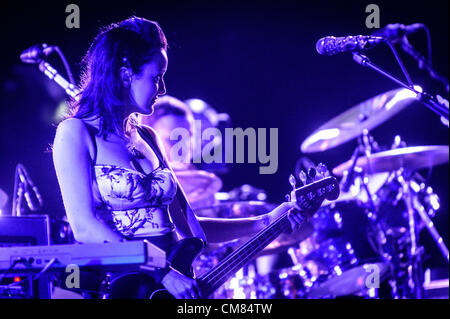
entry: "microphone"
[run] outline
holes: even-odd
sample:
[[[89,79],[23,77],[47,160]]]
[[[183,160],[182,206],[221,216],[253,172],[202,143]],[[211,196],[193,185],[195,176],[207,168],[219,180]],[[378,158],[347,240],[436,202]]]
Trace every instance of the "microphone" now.
[[[421,23],[417,23],[409,25],[405,25],[397,23],[395,24],[389,24],[382,28],[374,31],[372,34],[374,36],[381,37],[388,40],[392,42],[396,42],[402,39],[403,37],[416,32],[425,27],[425,25]]]
[[[27,63],[34,64],[42,62],[45,58],[46,57],[54,51],[56,47],[54,46],[48,46],[48,45],[44,43],[44,44],[35,45],[25,50],[20,54],[20,58],[22,62]]]
[[[349,52],[362,51],[373,47],[385,42],[385,39],[381,37],[357,35],[357,36],[338,37],[330,36],[319,39],[316,45],[316,49],[318,53],[322,55],[326,55],[330,56],[345,52]]]
[[[25,168],[22,164],[18,164],[18,172],[19,178],[22,183],[24,186],[24,196],[28,206],[32,211],[37,211],[42,205],[42,198],[39,192],[37,187],[34,185]],[[35,199],[34,201],[31,197],[30,191],[30,187],[35,197],[38,200],[39,204],[37,207],[35,204]]]

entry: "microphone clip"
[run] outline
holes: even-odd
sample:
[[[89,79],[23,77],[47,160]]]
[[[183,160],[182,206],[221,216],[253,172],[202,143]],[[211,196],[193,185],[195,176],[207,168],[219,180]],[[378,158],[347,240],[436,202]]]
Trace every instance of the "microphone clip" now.
[[[48,46],[48,45],[44,43],[42,44],[35,45],[23,51],[20,56],[21,61],[25,63],[34,64],[38,64],[45,60],[47,56],[51,54],[57,48],[54,46]]]

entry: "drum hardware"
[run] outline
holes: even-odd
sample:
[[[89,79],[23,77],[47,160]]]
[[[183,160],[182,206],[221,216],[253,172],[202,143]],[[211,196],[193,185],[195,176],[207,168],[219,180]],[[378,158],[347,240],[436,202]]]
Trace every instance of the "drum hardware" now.
[[[430,218],[439,207],[439,199],[430,187],[426,186],[422,177],[415,171],[419,169],[434,166],[448,161],[448,146],[403,147],[400,137],[396,136],[393,146],[398,148],[360,157],[356,160],[350,160],[332,170],[334,174],[346,176],[346,169],[357,167],[361,169],[354,174],[359,174],[362,181],[370,180],[370,176],[374,173],[391,172],[385,184],[375,196],[371,195],[366,183],[362,184],[367,196],[368,219],[372,225],[372,230],[367,236],[378,253],[390,265],[392,294],[394,298],[423,298],[422,277],[422,257],[425,248],[418,246],[418,236],[422,228],[426,226],[448,263],[448,250],[435,228]],[[400,216],[389,216],[394,214],[393,206],[401,210]]]
[[[315,230],[312,235],[297,242],[293,240],[284,243],[277,239],[281,251],[288,251],[295,266],[288,272],[292,278],[301,279],[302,285],[301,292],[292,286],[284,290],[284,295],[293,298],[315,298],[338,297],[349,295],[357,295],[368,298],[377,298],[377,291],[363,286],[369,267],[378,267],[383,281],[387,278],[391,287],[391,293],[393,298],[413,298],[420,297],[421,267],[423,248],[413,243],[424,224],[430,225],[429,217],[434,215],[439,206],[439,200],[433,191],[415,171],[419,169],[448,162],[448,147],[442,146],[418,147],[407,147],[400,137],[396,136],[390,150],[381,152],[381,148],[370,134],[366,123],[359,135],[354,133],[352,138],[357,137],[359,149],[353,159],[354,165],[349,161],[332,170],[338,176],[349,176],[349,192],[343,192],[338,200],[331,204],[325,201],[323,207],[333,210],[339,209],[341,205],[355,204],[363,212],[360,217],[368,224],[364,235],[354,236],[357,241],[350,242],[336,235],[346,218],[336,210],[327,215],[331,216],[336,226],[333,230],[322,217],[317,217],[311,224]],[[402,214],[398,217],[404,224],[392,224],[385,218],[389,211],[380,212],[381,208],[388,203],[395,206],[405,205],[406,196],[403,189],[399,184],[398,178],[409,179],[411,188],[417,192],[413,202],[415,210],[419,209],[427,214],[428,218],[414,219],[414,233],[416,237],[411,239],[411,220],[412,210],[406,211],[410,215],[405,221]],[[247,291],[264,291],[265,295],[281,297],[279,286],[275,289],[268,277],[258,276],[249,278],[244,275],[239,282]],[[404,107],[415,99],[410,93],[399,89],[386,103],[387,109]],[[358,258],[361,250],[351,244],[362,239],[366,240],[374,253],[371,259]],[[306,183],[310,177],[310,172],[306,173],[302,171],[290,179],[290,184],[294,189],[298,182]],[[383,109],[384,118],[375,112],[376,126],[388,118],[393,114]],[[271,275],[286,278],[286,270],[281,270]],[[359,116],[359,123],[364,123],[370,116]],[[266,248],[269,253],[276,253],[280,251]],[[239,212],[232,208],[228,208],[227,212]],[[342,144],[344,139],[339,138],[336,144]]]
[[[360,155],[362,155],[366,158],[370,157],[372,150],[378,150],[378,145],[373,138],[369,133],[368,129],[364,129],[361,136],[358,137],[358,145],[355,149],[353,153],[352,157],[350,161],[351,163],[348,169],[343,172],[343,177],[341,181],[342,188],[344,192],[347,192],[352,184],[355,182],[353,177],[355,174],[360,176],[363,180],[362,169],[357,165],[357,161]]]
[[[431,268],[433,269],[427,268],[424,273],[424,281],[423,285],[425,292],[425,299],[449,299],[449,269],[441,268]]]
[[[408,224],[409,228],[405,234],[409,240],[407,244],[407,254],[409,258],[408,268],[404,271],[407,275],[407,285],[404,283],[403,294],[399,297],[408,298],[413,298],[420,299],[424,297],[422,259],[425,248],[418,246],[418,235],[421,229],[419,223],[422,222],[427,228],[447,262],[449,261],[449,252],[442,239],[433,224],[428,213],[425,209],[419,196],[420,192],[422,188],[413,180],[407,180],[400,174],[398,181],[402,187],[404,200],[407,210]],[[438,208],[435,202],[435,208]],[[434,214],[434,209],[431,214]]]
[[[369,157],[360,157],[357,159],[356,166],[360,167],[368,175],[379,173],[397,171],[403,168],[408,172],[414,172],[421,169],[432,167],[449,162],[449,149],[448,145],[432,145],[430,146],[418,146],[402,148],[379,152],[371,154]],[[351,165],[351,161],[348,161],[339,165],[333,169],[333,175],[342,176],[344,171],[348,169]]]
[[[302,298],[325,298],[359,294],[363,295],[367,294],[365,287],[365,278],[368,273],[366,269],[371,266],[376,267],[380,270],[380,274],[384,275],[387,271],[387,265],[380,260],[376,261],[376,255],[373,251],[371,256],[363,255],[370,250],[369,242],[361,240],[366,232],[354,233],[362,223],[366,223],[364,214],[360,213],[361,209],[356,197],[344,193],[342,197],[333,203],[324,203],[321,208],[313,217],[310,222],[313,227],[313,234],[300,242],[296,248],[289,248],[288,252],[295,266],[297,276],[302,279],[303,285]],[[302,183],[308,179],[313,172],[306,173],[302,171],[297,176]],[[319,165],[316,171],[322,175],[328,175],[329,173],[326,168]],[[349,203],[354,204],[353,208],[357,207],[359,211],[351,209],[342,210]],[[290,178],[290,183],[295,187],[296,178]],[[355,179],[360,177],[355,173]]]
[[[387,181],[387,185],[396,182],[403,186],[398,188],[398,192],[394,198],[388,199],[395,204],[399,201],[404,201],[405,196],[409,195],[411,198],[407,204],[416,209],[424,223],[432,234],[436,234],[432,223],[429,218],[434,216],[437,209],[439,209],[439,199],[432,189],[424,183],[424,179],[414,171],[424,168],[434,166],[448,162],[448,155],[449,147],[443,146],[422,146],[402,148],[398,148],[393,150],[375,153],[370,158],[364,157],[360,157],[357,162],[357,166],[362,168],[367,174],[376,173],[387,171],[393,172]],[[333,174],[340,175],[343,170],[351,164],[347,161],[346,163],[340,165],[333,170]],[[448,251],[442,247],[441,250],[448,262]],[[433,235],[436,241],[441,245],[442,239],[437,238]],[[424,212],[427,212],[425,217]]]
[[[354,291],[343,291],[336,288],[348,278],[353,279],[350,271],[357,272],[360,268],[350,261],[356,259],[351,238],[342,239],[342,227],[348,222],[346,217],[339,210],[352,202],[359,209],[364,211],[364,218],[367,223],[367,233],[362,235],[368,242],[390,279],[393,298],[417,298],[422,296],[421,288],[421,255],[424,250],[417,245],[417,235],[425,223],[448,261],[448,251],[432,225],[430,218],[439,206],[439,201],[431,188],[427,188],[423,179],[416,170],[448,162],[448,146],[436,146],[406,147],[400,136],[396,136],[390,150],[383,152],[369,131],[402,110],[417,99],[417,95],[409,89],[398,89],[380,95],[358,105],[329,121],[318,129],[303,142],[301,148],[304,153],[323,151],[340,145],[357,137],[358,144],[350,160],[333,169],[333,175],[341,176],[341,198],[331,204],[324,202],[323,207],[326,211],[316,213],[314,222],[315,234],[301,243],[297,253],[302,258],[292,259],[303,267],[302,271],[308,297],[312,298],[335,297],[342,293],[354,293]],[[401,186],[402,179],[409,181],[409,187]],[[381,181],[375,189],[373,185],[373,178]],[[332,258],[335,251],[341,252],[340,258]],[[347,270],[342,278],[342,268],[345,264]],[[415,195],[411,197],[411,188],[415,189]],[[320,272],[326,276],[319,279]],[[417,220],[417,214],[423,215]],[[354,230],[350,229],[346,233],[350,233]]]
[[[401,281],[398,275],[398,270],[402,263],[398,260],[402,260],[405,258],[399,250],[394,248],[399,246],[402,247],[409,243],[409,238],[405,236],[406,230],[400,228],[384,227],[380,221],[380,204],[383,198],[379,198],[374,194],[372,194],[368,186],[368,178],[364,177],[362,185],[368,199],[365,210],[370,226],[367,238],[372,247],[378,254],[387,266],[390,279],[389,283],[393,292],[398,290],[397,284]],[[392,176],[391,174],[386,181],[389,182]],[[361,169],[358,174],[364,174]],[[396,296],[395,292],[392,296]],[[401,198],[395,198],[398,200]]]
[[[364,215],[369,224],[368,240],[383,262],[373,264],[367,263],[361,268],[354,266],[357,255],[351,244],[335,237],[321,238],[325,231],[339,231],[345,224],[345,218],[338,212],[330,214],[336,229],[331,229],[324,216],[318,216],[314,227],[322,227],[320,232],[306,238],[296,239],[277,240],[279,249],[288,251],[295,263],[294,267],[276,272],[271,276],[280,280],[291,276],[295,279],[304,278],[310,270],[306,267],[307,263],[295,253],[310,244],[314,248],[306,251],[310,253],[314,251],[324,252],[329,259],[338,259],[339,253],[346,253],[352,267],[345,271],[340,260],[334,264],[327,260],[326,267],[334,266],[327,272],[333,275],[323,282],[309,274],[308,288],[288,285],[286,289],[282,289],[283,295],[292,298],[315,297],[332,297],[355,292],[351,289],[343,292],[341,288],[349,283],[344,280],[350,278],[350,284],[354,284],[354,278],[358,278],[365,266],[375,265],[390,269],[393,294],[396,298],[421,297],[421,263],[424,250],[417,243],[417,238],[422,227],[427,227],[448,261],[448,250],[433,225],[431,220],[439,206],[439,199],[432,189],[411,176],[411,171],[440,164],[448,157],[448,150],[435,148],[421,151],[407,148],[396,140],[391,150],[382,155],[374,141],[368,134],[370,130],[396,114],[415,100],[424,101],[432,110],[448,119],[448,114],[436,107],[433,97],[409,88],[387,92],[360,104],[349,112],[334,119],[338,124],[321,127],[302,144],[302,151],[307,152],[323,151],[340,145],[358,136],[360,146],[351,160],[334,169],[333,174],[343,176],[341,183],[349,193],[343,192],[341,202],[331,204],[324,202],[325,208],[333,210],[339,209],[339,204],[351,202],[364,211]],[[384,215],[380,212],[382,204],[389,201],[370,185],[376,174],[389,174],[383,185],[395,195],[392,205],[402,204],[406,205],[406,225],[391,225],[384,220]],[[269,207],[270,203],[235,202],[226,205],[202,206],[205,210],[219,216],[249,216]],[[248,290],[247,296],[255,296],[255,292],[264,292],[259,296],[281,296],[279,286],[273,287],[276,281],[254,275],[241,276],[238,284],[230,284]],[[187,185],[195,184],[191,196],[201,202],[213,187],[206,185],[196,185],[187,175]],[[355,61],[383,73],[364,56],[355,54]],[[40,69],[53,79],[60,76],[52,72],[47,63],[41,62]],[[305,185],[312,173],[301,172],[298,179]],[[318,289],[311,292],[314,282],[326,283],[322,290]],[[291,184],[295,190],[296,181],[294,176]],[[357,197],[352,196],[352,189],[356,189]],[[412,158],[424,155],[425,160]],[[229,246],[220,246],[226,252]],[[69,85],[66,89],[71,92],[73,87]],[[313,266],[317,266],[317,256],[315,258]],[[211,186],[219,185],[212,180]],[[2,205],[0,191],[0,210]],[[403,82],[395,81],[406,87]],[[351,119],[356,114],[357,120]],[[278,250],[267,250],[273,253]],[[394,152],[394,148],[400,152]],[[232,246],[236,243],[228,243]]]

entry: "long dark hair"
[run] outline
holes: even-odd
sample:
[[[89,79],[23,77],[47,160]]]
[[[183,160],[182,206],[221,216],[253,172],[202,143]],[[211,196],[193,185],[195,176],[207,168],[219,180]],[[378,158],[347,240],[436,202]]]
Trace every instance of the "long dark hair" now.
[[[120,123],[120,112],[117,108],[122,106],[121,93],[120,68],[124,66],[131,68],[133,73],[139,74],[143,65],[150,61],[151,54],[162,49],[167,50],[167,40],[161,28],[157,22],[134,16],[121,22],[112,24],[102,29],[94,40],[82,61],[83,69],[81,77],[80,94],[77,100],[72,101],[70,108],[70,117],[83,118],[93,117],[100,119],[100,128],[99,135],[105,137],[110,133],[121,132],[123,123]]]

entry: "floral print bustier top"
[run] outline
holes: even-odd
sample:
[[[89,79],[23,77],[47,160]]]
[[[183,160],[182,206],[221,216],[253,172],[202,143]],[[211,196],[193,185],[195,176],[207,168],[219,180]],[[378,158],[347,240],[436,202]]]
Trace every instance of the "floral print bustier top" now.
[[[128,239],[134,238],[163,235],[174,230],[174,225],[169,215],[168,206],[175,197],[177,190],[177,184],[170,170],[166,168],[157,168],[153,172],[146,174],[130,169],[113,165],[101,165],[97,164],[94,166],[95,172],[95,177],[100,197],[97,200],[97,217]]]

